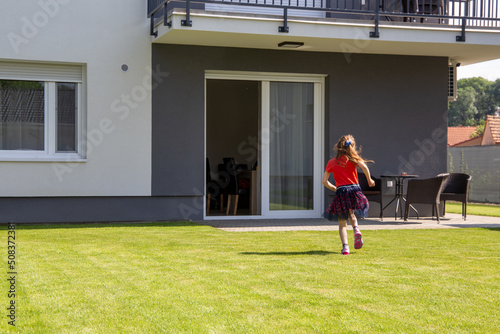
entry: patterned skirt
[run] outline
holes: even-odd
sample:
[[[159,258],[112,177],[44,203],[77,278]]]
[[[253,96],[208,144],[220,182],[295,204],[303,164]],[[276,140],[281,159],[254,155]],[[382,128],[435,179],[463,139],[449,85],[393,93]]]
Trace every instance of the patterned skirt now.
[[[331,221],[348,220],[349,210],[353,210],[357,218],[365,218],[368,216],[369,202],[361,190],[358,184],[353,184],[351,185],[341,186],[337,188],[336,194],[332,202],[322,216]]]

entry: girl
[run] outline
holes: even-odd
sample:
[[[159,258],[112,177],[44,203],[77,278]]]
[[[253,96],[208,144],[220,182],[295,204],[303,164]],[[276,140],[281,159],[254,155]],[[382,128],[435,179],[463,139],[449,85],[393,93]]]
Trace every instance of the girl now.
[[[325,171],[322,182],[325,187],[336,192],[335,197],[323,216],[330,220],[339,222],[339,234],[343,245],[342,252],[343,255],[349,255],[349,250],[347,232],[347,219],[352,226],[354,231],[355,249],[360,249],[363,245],[362,235],[359,229],[356,216],[362,218],[367,217],[369,205],[367,199],[359,187],[358,180],[357,167],[360,167],[363,171],[370,187],[376,186],[371,177],[366,162],[373,162],[362,158],[356,148],[356,144],[352,135],[345,135],[340,138],[337,144],[334,148],[336,152],[336,157],[328,162]],[[330,173],[334,175],[335,185],[329,182]]]

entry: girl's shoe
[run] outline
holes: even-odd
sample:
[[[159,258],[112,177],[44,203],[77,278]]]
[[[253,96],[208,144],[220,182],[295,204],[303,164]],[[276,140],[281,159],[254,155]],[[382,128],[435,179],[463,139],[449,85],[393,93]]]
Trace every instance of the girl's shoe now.
[[[361,233],[358,228],[354,235],[354,241],[355,249],[359,249],[362,248],[363,244],[362,234]]]
[[[342,252],[341,250],[342,255],[349,255],[349,246],[347,245],[343,245]]]

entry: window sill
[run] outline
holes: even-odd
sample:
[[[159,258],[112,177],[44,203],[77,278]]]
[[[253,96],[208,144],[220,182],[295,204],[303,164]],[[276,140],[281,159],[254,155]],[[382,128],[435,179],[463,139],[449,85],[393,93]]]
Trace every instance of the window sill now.
[[[73,163],[86,162],[87,160],[86,158],[82,158],[79,154],[73,153],[63,153],[50,155],[41,153],[39,154],[11,154],[0,154],[0,162],[56,162]]]

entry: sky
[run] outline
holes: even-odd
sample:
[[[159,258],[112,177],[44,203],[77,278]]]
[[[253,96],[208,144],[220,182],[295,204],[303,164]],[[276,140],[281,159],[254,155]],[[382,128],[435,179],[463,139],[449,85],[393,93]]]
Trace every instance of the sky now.
[[[482,77],[486,79],[491,81],[495,81],[500,78],[500,59],[491,61],[485,62],[472,65],[462,66],[458,67],[457,72],[457,78],[459,79],[473,77]]]

